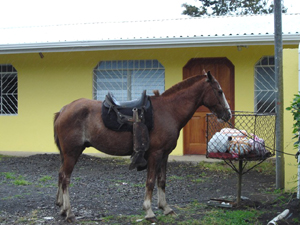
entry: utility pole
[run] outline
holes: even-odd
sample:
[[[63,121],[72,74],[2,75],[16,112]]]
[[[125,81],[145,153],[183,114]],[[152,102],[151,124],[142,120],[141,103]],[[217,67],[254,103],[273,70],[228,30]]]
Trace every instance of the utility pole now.
[[[283,88],[282,59],[283,55],[282,50],[282,17],[281,0],[274,0],[274,25],[275,33],[274,31],[275,37],[275,71],[276,91],[277,89],[276,96],[276,100],[277,104],[276,107],[276,138],[276,189],[284,189],[284,175],[285,173],[284,168],[283,141]]]

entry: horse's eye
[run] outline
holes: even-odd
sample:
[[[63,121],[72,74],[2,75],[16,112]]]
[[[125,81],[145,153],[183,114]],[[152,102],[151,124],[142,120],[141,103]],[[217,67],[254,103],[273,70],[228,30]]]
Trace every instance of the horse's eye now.
[[[222,90],[218,90],[218,92],[221,96],[223,93],[223,91]]]

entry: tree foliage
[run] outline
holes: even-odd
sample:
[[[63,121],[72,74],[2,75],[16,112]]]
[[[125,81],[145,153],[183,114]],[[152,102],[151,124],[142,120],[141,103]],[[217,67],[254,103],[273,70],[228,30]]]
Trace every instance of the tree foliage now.
[[[268,0],[200,0],[201,6],[199,7],[187,4],[187,3],[181,4],[185,9],[182,14],[187,15],[194,17],[200,17],[205,15],[209,16],[213,15],[215,16],[230,15],[241,15],[264,14],[269,14],[274,12],[274,7],[273,0],[270,4]],[[288,12],[287,11],[282,2],[282,13]]]

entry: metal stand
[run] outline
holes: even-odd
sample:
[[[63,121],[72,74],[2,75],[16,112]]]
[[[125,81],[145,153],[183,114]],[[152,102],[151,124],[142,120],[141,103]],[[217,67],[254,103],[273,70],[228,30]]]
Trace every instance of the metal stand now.
[[[242,184],[242,176],[266,160],[266,159],[275,155],[275,135],[276,129],[275,125],[276,119],[276,114],[272,113],[242,112],[234,112],[231,119],[228,123],[219,123],[217,117],[211,113],[206,115],[207,128],[206,132],[207,148],[206,157],[208,158],[221,159],[228,165],[238,174],[237,181],[237,197],[234,205],[240,206],[242,204],[241,200]],[[246,136],[247,140],[252,140],[251,145],[251,151],[249,154],[241,155],[233,151],[235,155],[230,152],[230,147],[226,152],[220,151],[213,151],[219,148],[221,139],[211,141],[214,135],[225,128],[232,129],[234,133],[238,130],[238,134],[243,134],[240,136]],[[245,166],[251,161],[255,161],[256,165],[247,167]]]
[[[265,159],[261,159],[258,163],[245,171],[244,171],[246,166],[248,163],[248,161],[244,161],[240,159],[238,161],[238,169],[234,164],[232,160],[230,160],[224,159],[224,162],[228,165],[238,174],[237,185],[237,194],[236,205],[238,208],[241,204],[241,200],[242,182],[242,177],[243,175],[251,170],[266,160],[266,157]]]
[[[242,181],[243,169],[242,164],[243,166],[243,161],[241,160],[239,160],[238,175],[237,191],[237,198],[236,202],[237,206],[240,206],[241,200],[241,194],[242,186],[241,188]]]

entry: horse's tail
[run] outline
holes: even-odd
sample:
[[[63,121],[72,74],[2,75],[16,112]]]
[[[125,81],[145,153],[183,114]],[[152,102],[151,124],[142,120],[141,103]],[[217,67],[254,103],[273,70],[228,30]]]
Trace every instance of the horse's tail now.
[[[61,158],[61,162],[63,163],[63,156],[60,145],[59,140],[57,135],[55,123],[58,118],[60,114],[60,112],[56,112],[58,113],[55,113],[54,118],[54,137],[55,143],[57,147],[59,150]]]

